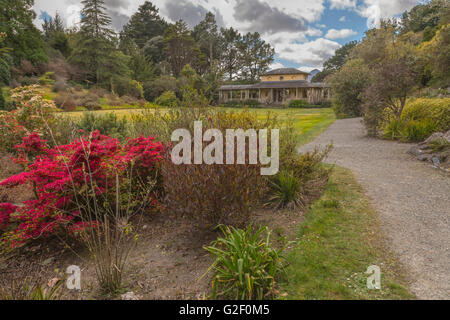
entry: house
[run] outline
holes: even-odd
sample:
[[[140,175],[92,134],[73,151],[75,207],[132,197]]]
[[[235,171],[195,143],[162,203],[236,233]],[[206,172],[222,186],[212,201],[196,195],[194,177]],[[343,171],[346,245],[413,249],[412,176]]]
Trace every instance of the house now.
[[[269,71],[263,75],[260,82],[256,84],[246,85],[224,85],[219,88],[219,98],[220,102],[256,100],[263,104],[274,105],[287,103],[293,100],[304,100],[311,104],[321,103],[331,99],[331,91],[329,85],[322,83],[312,83],[307,81],[309,73],[292,68],[282,68]]]

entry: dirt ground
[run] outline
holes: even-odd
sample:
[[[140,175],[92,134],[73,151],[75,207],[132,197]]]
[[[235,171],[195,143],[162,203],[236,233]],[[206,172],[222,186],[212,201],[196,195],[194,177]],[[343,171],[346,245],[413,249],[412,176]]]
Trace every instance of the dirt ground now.
[[[201,230],[185,218],[170,216],[155,215],[146,217],[138,231],[140,238],[137,246],[130,256],[128,267],[124,281],[125,285],[123,292],[133,292],[141,299],[157,300],[162,299],[205,299],[209,294],[211,275],[202,278],[214,259],[202,248],[217,238],[219,231]],[[7,288],[13,279],[19,280],[28,275],[40,280],[43,285],[48,283],[53,279],[62,279],[68,266],[77,264],[81,269],[81,292],[69,291],[64,287],[62,299],[101,299],[108,298],[117,299],[121,297],[105,297],[100,293],[96,283],[94,266],[90,261],[88,253],[81,244],[65,239],[53,238],[34,243],[24,248],[18,253],[0,259],[0,287]],[[272,236],[274,243],[280,245],[287,239],[291,240],[294,235],[298,224],[304,219],[301,211],[287,210],[274,212],[273,210],[259,210],[253,217],[255,225],[267,225],[273,231]]]

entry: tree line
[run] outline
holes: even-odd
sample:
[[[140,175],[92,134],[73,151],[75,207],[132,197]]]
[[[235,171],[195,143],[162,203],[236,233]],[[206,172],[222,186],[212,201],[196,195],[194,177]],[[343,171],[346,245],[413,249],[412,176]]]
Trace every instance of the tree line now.
[[[120,95],[139,95],[151,101],[164,92],[179,87],[178,79],[185,67],[193,69],[197,76],[196,88],[209,93],[212,99],[218,85],[224,81],[256,82],[273,61],[275,52],[271,45],[263,40],[258,32],[243,34],[232,28],[219,28],[213,13],[209,12],[202,21],[191,30],[183,19],[171,24],[160,16],[158,8],[148,0],[140,6],[120,32],[114,32],[103,0],[82,0],[81,24],[67,29],[60,15],[44,20],[41,31],[32,24],[36,16],[32,9],[34,0],[0,0],[0,85],[18,86],[33,83],[40,75],[51,72],[58,83],[81,84],[87,87],[102,87]]]

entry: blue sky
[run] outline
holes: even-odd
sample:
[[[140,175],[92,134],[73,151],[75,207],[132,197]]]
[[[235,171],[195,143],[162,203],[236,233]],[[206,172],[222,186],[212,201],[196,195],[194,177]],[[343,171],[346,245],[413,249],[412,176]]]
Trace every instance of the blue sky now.
[[[183,18],[191,28],[204,18],[205,14],[209,11],[213,12],[219,25],[225,27],[234,27],[243,33],[258,31],[266,41],[272,44],[276,51],[276,60],[271,67],[293,67],[308,71],[316,68],[320,69],[324,61],[331,57],[340,46],[352,40],[359,40],[364,36],[364,32],[370,28],[378,25],[381,18],[391,18],[400,16],[403,11],[411,9],[419,0],[154,0],[153,3],[160,9],[160,13],[166,20],[173,22]],[[67,27],[73,27],[79,23],[80,11],[82,7],[81,0],[35,0],[34,8],[38,17],[35,22],[39,26],[42,20],[54,15],[57,10],[65,21]],[[105,4],[113,21],[113,28],[119,31],[129,18],[145,0],[105,0]]]

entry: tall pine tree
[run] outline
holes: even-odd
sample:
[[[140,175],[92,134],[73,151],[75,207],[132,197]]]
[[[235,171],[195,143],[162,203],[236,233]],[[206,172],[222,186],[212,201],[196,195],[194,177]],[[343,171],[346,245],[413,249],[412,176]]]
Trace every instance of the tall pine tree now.
[[[35,19],[36,15],[32,8],[34,4],[34,0],[0,0],[0,33],[5,32],[8,36],[5,41],[5,45],[13,50],[14,54],[14,60],[15,64],[20,64],[23,59],[27,60],[33,63],[38,63],[47,61],[47,56],[45,48],[45,44],[38,29],[34,26],[33,21]]]
[[[115,34],[110,27],[111,22],[111,18],[105,13],[106,9],[103,0],[83,0],[81,3],[85,6],[82,10],[81,28],[76,46],[71,58],[72,61],[88,71],[88,80],[97,84],[108,79],[102,79],[102,72],[105,66],[110,64],[110,60],[114,58],[113,50],[115,52],[114,43]]]

